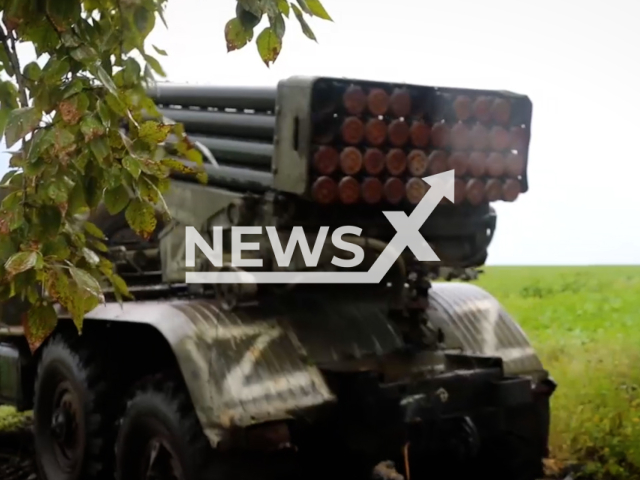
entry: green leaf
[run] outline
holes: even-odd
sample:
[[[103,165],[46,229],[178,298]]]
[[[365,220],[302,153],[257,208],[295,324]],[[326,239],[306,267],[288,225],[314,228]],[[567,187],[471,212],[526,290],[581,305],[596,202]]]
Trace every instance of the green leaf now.
[[[22,201],[23,195],[23,191],[14,191],[5,197],[2,201],[1,205],[2,209],[8,210],[12,210],[18,207]]]
[[[252,31],[260,22],[264,13],[269,10],[270,3],[271,0],[267,2],[254,11],[250,11],[246,9],[241,3],[237,3],[236,8],[236,17],[245,31]]]
[[[191,174],[195,174],[196,170],[186,165],[182,162],[178,160],[174,159],[162,159],[162,164],[174,171],[180,173]]]
[[[102,100],[98,100],[97,105],[97,109],[100,119],[103,123],[105,127],[109,128],[111,124],[111,120],[112,116],[111,112],[107,104]]]
[[[146,240],[150,238],[156,227],[157,223],[154,209],[152,205],[140,199],[135,198],[129,205],[125,213],[126,220],[131,228],[141,237]]]
[[[198,173],[197,172],[196,178],[198,182],[204,185],[206,185],[208,182],[208,176],[206,172],[202,171]]]
[[[60,235],[57,237],[44,242],[41,250],[43,257],[53,257],[59,261],[65,260],[69,257],[71,252],[67,243],[64,237]]]
[[[105,134],[105,128],[95,115],[90,115],[84,117],[80,123],[80,129],[84,137],[86,142],[90,142],[95,138],[101,136]]]
[[[84,82],[78,78],[74,78],[64,89],[62,98],[65,99],[69,98],[83,91],[85,87]]]
[[[82,41],[74,32],[70,31],[64,31],[60,36],[63,45],[68,48],[75,48],[81,45]]]
[[[139,33],[144,39],[152,31],[155,25],[155,17],[154,13],[150,11],[146,8],[142,6],[135,7],[133,18],[134,24]]]
[[[89,293],[94,296],[99,296],[103,293],[98,282],[92,275],[85,270],[78,268],[70,268],[72,278],[74,279],[80,288],[85,290]]]
[[[140,64],[133,58],[127,58],[124,63],[123,70],[117,74],[123,73],[124,79],[124,83],[128,86],[134,86],[138,82],[140,78],[141,72]]]
[[[13,77],[15,74],[15,70],[14,72],[13,66],[9,58],[5,49],[4,48],[0,48],[0,65],[2,66],[9,76]]]
[[[148,64],[156,73],[162,77],[166,77],[166,74],[158,60],[152,56],[145,53],[144,58],[145,60]]]
[[[87,249],[86,247],[82,249],[83,256],[86,261],[91,265],[93,266],[97,265],[100,261],[100,257],[94,252],[88,248]]]
[[[56,311],[53,305],[48,302],[44,301],[38,303],[29,309],[24,327],[25,336],[32,352],[36,351],[51,334],[56,328],[58,319]]]
[[[263,61],[268,67],[277,60],[282,48],[282,42],[271,27],[267,27],[259,34],[256,41],[259,54]]]
[[[87,221],[85,222],[84,223],[84,227],[87,232],[88,233],[94,237],[105,240],[106,238],[104,234],[101,229],[97,227],[94,223]]]
[[[28,155],[28,160],[33,161],[42,155],[45,150],[54,144],[54,135],[49,131],[41,130],[36,131],[29,142],[27,151]]]
[[[39,253],[35,251],[28,252],[20,252],[13,255],[7,260],[4,266],[10,276],[13,276],[31,269],[35,267],[38,259]]]
[[[50,20],[58,32],[66,32],[77,20],[81,14],[81,4],[76,0],[46,0],[46,11]]]
[[[39,125],[41,118],[41,112],[34,107],[18,108],[10,112],[5,129],[5,134],[6,144],[9,149],[31,132]]]
[[[290,10],[289,2],[286,0],[277,0],[277,4],[278,8],[286,18],[289,18]]]
[[[0,83],[0,108],[5,109],[9,111],[18,108],[19,106],[17,99],[18,97],[18,91],[15,85],[10,81],[4,81]],[[4,50],[0,48],[0,52],[3,52]]]
[[[168,25],[165,18],[164,13],[165,4],[160,4],[158,9],[156,13],[157,13],[162,22],[166,29],[167,27],[168,29]]]
[[[104,87],[113,95],[117,98],[115,99],[119,101],[119,97],[117,88],[113,81],[109,75],[101,65],[94,66],[95,74]]]
[[[284,19],[281,14],[277,14],[269,17],[271,27],[279,39],[282,41],[283,37],[284,37],[286,28]]]
[[[253,35],[252,31],[245,30],[238,18],[233,18],[226,23],[225,30],[225,36],[227,47],[227,52],[229,52],[241,49],[251,40]]]
[[[37,81],[40,77],[42,73],[41,67],[35,62],[30,62],[24,67],[23,72],[23,76],[28,79],[32,81]]]
[[[116,274],[111,274],[109,278],[115,290],[121,294],[127,297],[132,298],[132,296],[124,280],[120,276]]]
[[[61,58],[55,56],[50,58],[43,69],[43,77],[46,82],[60,81],[61,77],[62,77],[69,73],[71,67],[69,61],[65,57]]]
[[[42,174],[46,170],[48,165],[44,159],[40,157],[24,166],[24,172],[27,176],[32,177],[36,177]]]
[[[256,16],[261,16],[263,12],[261,2],[261,0],[237,0],[240,7]]]
[[[125,169],[130,172],[132,176],[136,179],[140,176],[141,170],[141,162],[134,157],[128,155],[122,160],[122,164]]]
[[[70,51],[71,57],[78,62],[88,64],[88,63],[96,61],[98,57],[98,53],[94,49],[87,45],[80,45],[80,46]]]
[[[130,200],[129,193],[127,189],[123,184],[119,186],[111,189],[106,190],[104,196],[104,200],[105,206],[111,215],[114,215],[122,211],[129,204]]]
[[[106,95],[105,100],[106,104],[116,113],[121,116],[126,115],[126,109],[120,100],[117,95],[110,94],[112,95]]]
[[[141,165],[142,171],[148,174],[158,177],[165,177],[170,174],[170,170],[160,161],[156,161],[152,159],[146,158],[148,159],[141,159]]]
[[[46,277],[44,282],[46,291],[54,300],[60,302],[67,309],[71,295],[69,279],[61,269],[54,268],[47,272]]]
[[[18,171],[16,170],[11,170],[6,173],[5,174],[0,181],[0,185],[4,186],[5,185],[10,181],[12,177],[18,173]]]
[[[85,180],[84,187],[84,194],[86,201],[87,205],[91,208],[96,208],[102,198],[103,186],[102,182],[94,176],[90,176]]]
[[[312,13],[310,9],[307,4],[306,0],[296,0],[302,11],[307,14],[312,15]],[[294,9],[294,11],[297,7],[296,6],[292,4],[292,6]]]
[[[20,168],[24,167],[25,163],[24,154],[21,150],[10,157],[9,162],[9,166],[12,168]],[[11,184],[15,186],[17,185],[16,183],[12,181]]]
[[[40,206],[37,211],[38,227],[42,229],[43,235],[50,238],[57,236],[60,230],[62,223],[62,215],[60,211],[57,207],[45,205],[46,206]]]
[[[10,257],[16,253],[18,249],[15,243],[9,235],[0,235],[0,262],[5,263]]]
[[[69,193],[68,198],[68,213],[72,215],[78,214],[88,210],[88,206],[85,198],[83,185],[79,181],[72,189]]]
[[[165,141],[172,128],[171,125],[164,125],[154,121],[147,121],[140,125],[138,136],[140,139],[153,146]]]
[[[307,10],[304,10],[308,13],[315,16],[326,20],[333,21],[325,9],[320,0],[298,0],[298,4],[299,2],[302,6],[302,3],[306,4]]]
[[[111,151],[108,141],[105,137],[96,137],[89,142],[89,147],[91,151],[98,160],[102,161],[110,155]]]
[[[57,205],[61,205],[67,202],[68,196],[68,192],[65,183],[62,178],[49,179],[49,184],[45,186],[47,193],[48,197],[52,199]]]
[[[10,110],[7,108],[0,108],[0,139],[4,134],[5,128],[10,114]]]
[[[305,36],[312,40],[317,41],[314,33],[304,18],[302,13],[298,7],[294,4],[290,4]]]
[[[108,252],[108,248],[105,244],[101,242],[96,240],[90,239],[89,242],[94,248],[102,252]]]
[[[140,197],[145,200],[152,204],[156,204],[160,199],[161,195],[159,191],[155,185],[147,178],[143,178],[143,181],[139,185],[139,189]]]
[[[74,143],[75,139],[74,135],[68,130],[64,128],[57,128],[53,130],[50,130],[48,136],[51,143],[47,145],[52,145],[57,153],[58,152],[65,151],[68,147]]]
[[[162,56],[166,56],[168,55],[166,51],[154,45],[152,45],[152,47],[156,52],[157,53]]]
[[[83,149],[73,160],[74,165],[80,170],[80,172],[84,174],[86,166],[90,159],[90,154],[87,150]]]

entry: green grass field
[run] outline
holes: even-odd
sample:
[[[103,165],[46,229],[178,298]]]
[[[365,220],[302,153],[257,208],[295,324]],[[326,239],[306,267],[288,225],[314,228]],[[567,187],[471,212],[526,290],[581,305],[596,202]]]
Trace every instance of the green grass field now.
[[[495,296],[524,328],[548,369],[559,385],[552,402],[552,455],[561,462],[576,461],[588,464],[595,478],[626,480],[640,478],[640,267],[490,267],[477,283]],[[0,412],[0,427],[15,427],[21,420],[11,409],[1,407]]]
[[[547,368],[559,385],[552,402],[552,453],[558,460],[586,462],[596,477],[621,479],[640,478],[640,267],[489,267],[477,283],[495,296],[525,329]]]

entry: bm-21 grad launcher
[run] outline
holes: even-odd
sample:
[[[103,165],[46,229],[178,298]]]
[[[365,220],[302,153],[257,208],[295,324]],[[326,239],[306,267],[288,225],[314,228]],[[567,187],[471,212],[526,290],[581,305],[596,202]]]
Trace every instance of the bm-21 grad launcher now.
[[[209,184],[200,184],[190,175],[175,175],[165,200],[173,217],[143,242],[128,227],[123,214],[112,216],[101,208],[90,217],[108,236],[111,256],[137,298],[122,305],[110,300],[87,315],[82,337],[67,322],[32,356],[18,335],[6,336],[0,349],[2,398],[22,409],[33,408],[40,471],[47,478],[92,479],[115,468],[119,479],[141,479],[154,468],[180,479],[252,476],[259,478],[468,478],[486,476],[507,480],[539,479],[547,449],[550,397],[556,387],[520,327],[490,294],[469,283],[431,281],[444,269],[448,278],[483,265],[497,224],[492,202],[512,202],[528,190],[527,171],[532,105],[528,97],[507,92],[432,87],[330,78],[293,77],[280,82],[276,88],[237,88],[159,84],[149,91],[165,121],[179,122],[203,155]],[[415,227],[441,260],[419,261],[410,247],[396,254],[381,282],[332,284],[322,282],[186,284],[187,275],[232,272],[253,278],[260,272],[368,272],[398,232],[389,217],[410,215],[434,186],[455,183],[452,197],[443,197],[423,224]],[[363,261],[355,267],[342,267],[331,258],[351,259],[326,233],[344,226],[356,226],[360,233],[341,238],[363,250]],[[300,226],[309,249],[322,248],[310,266],[297,246],[289,265],[280,265],[274,247],[285,249]],[[214,265],[187,240],[186,227],[193,227],[214,249],[222,241],[220,264]],[[241,255],[255,263],[245,268],[232,253],[235,226],[256,227],[241,240],[257,244]],[[168,140],[167,153],[177,154]]]

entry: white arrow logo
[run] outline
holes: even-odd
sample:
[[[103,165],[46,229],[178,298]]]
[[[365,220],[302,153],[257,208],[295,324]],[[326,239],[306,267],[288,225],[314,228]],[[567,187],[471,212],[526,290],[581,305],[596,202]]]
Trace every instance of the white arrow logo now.
[[[186,283],[251,284],[293,284],[297,283],[310,284],[375,284],[380,282],[391,268],[404,249],[408,247],[419,261],[440,261],[438,257],[420,233],[421,228],[443,197],[454,202],[454,169],[438,174],[422,178],[431,187],[409,216],[404,212],[394,211],[383,212],[397,232],[368,272],[251,272],[244,271],[204,272],[186,272]]]

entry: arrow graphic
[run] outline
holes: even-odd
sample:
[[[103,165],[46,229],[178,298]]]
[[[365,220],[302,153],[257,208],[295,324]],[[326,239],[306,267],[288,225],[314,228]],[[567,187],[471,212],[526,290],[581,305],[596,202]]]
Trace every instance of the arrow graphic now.
[[[338,284],[375,284],[380,282],[391,268],[405,248],[409,248],[419,261],[438,261],[439,259],[419,231],[444,196],[453,202],[454,198],[454,169],[439,174],[421,178],[431,187],[409,216],[400,211],[387,211],[383,213],[397,232],[368,272],[258,272],[236,271],[214,272],[186,272],[186,282],[200,284],[214,283],[221,284]]]

